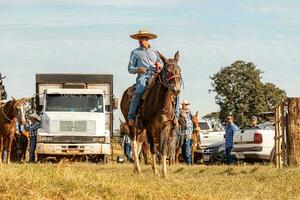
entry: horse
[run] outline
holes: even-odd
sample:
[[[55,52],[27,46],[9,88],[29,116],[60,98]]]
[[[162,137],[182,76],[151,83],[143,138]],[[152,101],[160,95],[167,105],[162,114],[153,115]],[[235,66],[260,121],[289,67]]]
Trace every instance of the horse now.
[[[192,141],[193,141],[191,148],[192,163],[194,164],[194,158],[195,152],[197,147],[200,147],[200,141],[199,136],[200,138],[199,132],[200,130],[198,116],[198,111],[194,114],[196,115],[192,115],[191,118],[193,125]],[[172,148],[175,148],[175,160],[178,165],[179,160],[179,156],[182,145],[182,143],[185,138],[177,135],[176,141],[175,143],[175,147]],[[181,123],[185,123],[187,122],[183,122]],[[183,121],[185,121],[184,119]],[[172,162],[171,164],[173,164]]]
[[[158,175],[156,163],[156,156],[159,154],[162,158],[162,173],[164,177],[167,176],[166,159],[167,161],[168,147],[172,137],[173,129],[176,125],[175,109],[178,96],[180,92],[182,79],[181,74],[181,70],[178,65],[179,57],[179,52],[177,51],[174,58],[168,59],[159,53],[159,55],[164,64],[164,66],[160,72],[156,75],[151,83],[146,90],[142,98],[142,103],[140,103],[136,125],[129,127],[130,133],[130,137],[132,141],[132,149],[134,160],[134,171],[140,174],[141,172],[140,166],[137,157],[137,137],[140,127],[137,127],[137,124],[145,128],[149,144],[150,144],[151,160],[151,164],[154,174]],[[131,97],[128,93],[129,87],[123,94],[121,101],[121,110],[125,120],[127,118]]]
[[[198,111],[194,114],[196,115],[192,115],[193,128],[193,132],[192,136],[193,140],[191,151],[192,159],[192,164],[196,163],[195,162],[195,153],[196,149],[201,147],[200,140],[200,133],[199,135],[200,129],[198,115]]]
[[[2,106],[0,108],[0,163],[2,163],[3,142],[4,143],[5,141],[7,153],[7,154],[6,162],[10,164],[12,143],[16,132],[16,122],[18,121],[20,124],[25,125],[26,123],[24,109],[23,105],[25,100],[23,99],[17,100],[12,97],[12,100],[9,101]]]
[[[146,130],[144,128],[141,133],[137,134],[137,142],[138,146],[137,153],[139,157],[141,154],[142,153],[144,160],[145,164],[149,164],[150,146],[147,140]],[[121,134],[125,134],[129,136],[130,134],[129,130],[129,126],[126,122],[122,122],[122,120],[120,120],[120,132]]]

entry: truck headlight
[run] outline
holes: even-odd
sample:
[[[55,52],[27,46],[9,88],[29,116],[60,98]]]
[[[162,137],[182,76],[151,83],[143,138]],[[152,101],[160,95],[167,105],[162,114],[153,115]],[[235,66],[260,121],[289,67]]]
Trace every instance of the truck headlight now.
[[[223,147],[219,147],[218,150],[218,152],[221,152],[225,150],[225,148]]]
[[[105,142],[105,138],[103,137],[93,137],[92,140],[92,142],[99,143],[104,143]]]
[[[37,138],[37,142],[40,143],[49,143],[53,142],[53,136],[38,136]]]
[[[99,143],[109,143],[110,141],[110,140],[109,136],[105,136],[107,137],[94,137],[92,138],[92,142]]]

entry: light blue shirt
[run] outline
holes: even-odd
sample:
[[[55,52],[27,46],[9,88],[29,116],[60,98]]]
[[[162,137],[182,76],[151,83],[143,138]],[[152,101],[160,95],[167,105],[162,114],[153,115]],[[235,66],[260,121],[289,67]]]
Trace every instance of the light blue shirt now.
[[[141,76],[146,77],[144,78],[149,78],[154,74],[156,70],[155,63],[158,62],[162,64],[163,64],[159,56],[158,52],[150,47],[147,49],[143,47],[138,47],[138,48],[132,51],[131,54],[128,66],[128,69],[129,73],[134,74],[138,73],[137,72],[137,68],[142,67],[146,67],[148,71],[147,72],[146,74],[139,74],[137,78],[137,82]]]

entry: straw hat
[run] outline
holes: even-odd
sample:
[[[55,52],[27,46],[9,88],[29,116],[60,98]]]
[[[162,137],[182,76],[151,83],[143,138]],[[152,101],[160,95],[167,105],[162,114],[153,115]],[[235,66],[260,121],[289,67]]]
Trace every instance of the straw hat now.
[[[31,118],[33,118],[39,121],[41,120],[40,116],[38,114],[34,113],[33,113],[28,116]]]
[[[149,38],[150,39],[148,40],[157,38],[157,35],[149,32],[145,30],[139,30],[138,33],[130,35],[131,38],[134,39],[138,40],[140,36],[141,37],[145,37]]]
[[[184,100],[180,103],[183,105],[183,104],[186,105],[190,105],[190,102],[186,101],[188,100]]]

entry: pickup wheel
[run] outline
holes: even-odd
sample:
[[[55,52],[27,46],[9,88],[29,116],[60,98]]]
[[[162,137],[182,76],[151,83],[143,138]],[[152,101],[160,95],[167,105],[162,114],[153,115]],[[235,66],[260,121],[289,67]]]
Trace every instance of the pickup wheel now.
[[[43,154],[37,154],[37,161],[41,163],[44,163],[45,162],[46,156]]]

